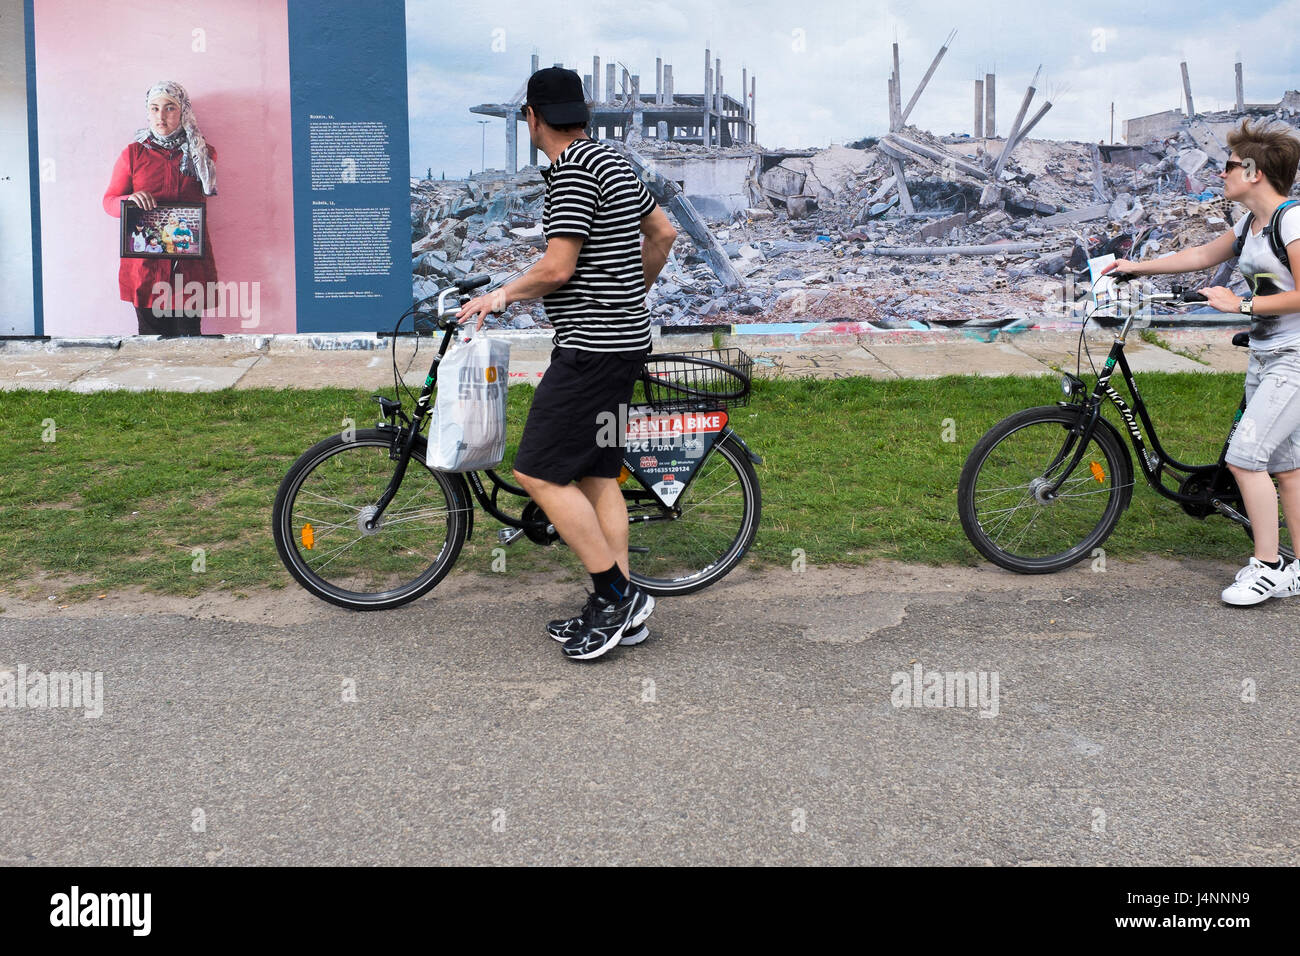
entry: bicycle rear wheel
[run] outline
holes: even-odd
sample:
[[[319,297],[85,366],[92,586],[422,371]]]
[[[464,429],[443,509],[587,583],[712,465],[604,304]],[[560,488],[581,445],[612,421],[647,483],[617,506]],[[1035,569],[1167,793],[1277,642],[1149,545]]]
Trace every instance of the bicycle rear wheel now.
[[[425,594],[443,578],[456,561],[467,534],[469,504],[456,478],[424,466],[424,441],[419,439],[400,488],[374,530],[363,527],[396,469],[389,455],[393,437],[377,429],[362,429],[349,442],[337,434],[313,446],[296,461],[282,481],[273,508],[273,532],[279,556],[293,577],[306,589],[325,601],[359,611],[398,607]]]
[[[1049,573],[1076,564],[1108,537],[1131,498],[1132,468],[1128,454],[1112,430],[1099,421],[1076,469],[1066,476],[1057,493],[1050,497],[1046,490],[1074,458],[1079,440],[1071,431],[1080,423],[1081,408],[1065,406],[1044,406],[1021,411],[999,422],[976,443],[965,464],[958,484],[958,507],[963,529],[977,550],[996,565],[1020,573]]]
[[[738,441],[729,435],[715,445],[671,510],[663,507],[647,490],[628,495],[630,579],[653,595],[679,595],[692,593],[717,582],[739,563],[754,540],[761,514],[761,498],[757,477],[748,456]]]

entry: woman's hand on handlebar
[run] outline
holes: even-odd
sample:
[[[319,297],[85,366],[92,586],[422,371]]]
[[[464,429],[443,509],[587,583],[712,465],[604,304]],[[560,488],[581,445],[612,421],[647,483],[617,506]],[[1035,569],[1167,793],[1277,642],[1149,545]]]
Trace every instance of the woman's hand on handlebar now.
[[[1238,313],[1243,299],[1224,286],[1214,286],[1199,289],[1198,291],[1205,295],[1210,306],[1219,312],[1228,313]]]
[[[1112,273],[1124,273],[1131,277],[1139,274],[1137,270],[1139,263],[1137,262],[1125,259],[1117,259],[1103,268],[1100,275],[1104,275]]]

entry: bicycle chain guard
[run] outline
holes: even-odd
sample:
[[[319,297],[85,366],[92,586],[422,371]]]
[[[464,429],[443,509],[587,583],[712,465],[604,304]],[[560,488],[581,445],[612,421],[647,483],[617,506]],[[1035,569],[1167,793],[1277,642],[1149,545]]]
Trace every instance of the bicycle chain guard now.
[[[524,524],[524,532],[530,540],[541,545],[549,545],[560,541],[560,537],[546,516],[544,512],[535,502],[530,500],[525,506],[521,515],[521,520]]]
[[[1235,481],[1230,472],[1224,470],[1216,481],[1211,481],[1213,474],[1200,473],[1189,475],[1179,484],[1179,494],[1185,495],[1200,496],[1202,500],[1191,502],[1179,502],[1186,514],[1202,519],[1219,512],[1210,502],[1211,498],[1216,498],[1241,510],[1241,497]]]

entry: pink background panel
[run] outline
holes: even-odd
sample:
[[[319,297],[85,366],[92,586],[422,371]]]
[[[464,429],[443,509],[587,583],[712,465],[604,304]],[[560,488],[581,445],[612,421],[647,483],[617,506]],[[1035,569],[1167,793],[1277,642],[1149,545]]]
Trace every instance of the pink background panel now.
[[[146,123],[144,96],[157,80],[179,81],[188,90],[200,129],[217,150],[218,195],[208,199],[209,224],[219,280],[259,284],[259,325],[244,328],[238,315],[203,318],[204,333],[289,333],[296,332],[287,0],[223,0],[219,3],[136,0],[129,4],[87,3],[82,0],[35,0],[35,29],[39,142],[42,165],[41,201],[45,331],[52,336],[136,334],[135,309],[118,296],[118,219],[107,215],[100,204],[116,158]],[[193,49],[200,29],[205,51]]]

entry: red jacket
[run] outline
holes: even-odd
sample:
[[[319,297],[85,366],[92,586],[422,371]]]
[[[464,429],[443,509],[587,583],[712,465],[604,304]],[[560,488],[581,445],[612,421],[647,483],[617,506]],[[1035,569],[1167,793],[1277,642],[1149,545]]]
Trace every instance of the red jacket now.
[[[179,172],[181,153],[180,149],[166,150],[151,144],[133,142],[124,149],[116,161],[110,182],[103,198],[103,206],[108,214],[120,218],[122,200],[139,191],[148,191],[159,201],[206,201],[200,180]],[[119,282],[121,299],[145,308],[153,304],[152,290],[155,283],[162,282],[174,287],[171,259],[124,258],[120,259]],[[194,260],[179,260],[177,272],[185,283],[196,281],[205,284],[218,281],[210,235],[205,216],[202,258]],[[216,161],[216,150],[209,145],[211,158]]]

